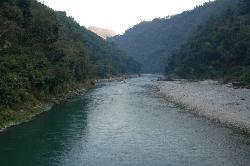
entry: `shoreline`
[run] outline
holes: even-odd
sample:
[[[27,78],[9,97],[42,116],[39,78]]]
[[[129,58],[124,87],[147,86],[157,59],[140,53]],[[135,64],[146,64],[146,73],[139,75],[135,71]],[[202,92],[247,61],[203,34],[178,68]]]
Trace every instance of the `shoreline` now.
[[[9,109],[11,108],[4,108],[5,111],[14,112],[17,114],[21,114],[20,115],[16,115],[16,117],[10,117],[13,119],[1,122],[0,127],[0,133],[3,132],[12,127],[18,126],[24,123],[30,122],[31,121],[41,114],[51,110],[53,106],[54,106],[63,102],[67,102],[72,99],[72,98],[77,96],[84,95],[88,90],[96,85],[96,84],[117,81],[122,81],[126,79],[132,78],[139,77],[139,74],[130,74],[132,75],[115,76],[109,77],[111,78],[99,79],[87,80],[86,82],[77,84],[78,85],[73,86],[59,97],[51,97],[48,102],[36,100],[34,106],[34,102],[30,103],[27,102],[20,105],[21,109],[19,108]]]
[[[27,117],[22,119],[18,121],[14,120],[13,121],[9,121],[5,122],[5,124],[1,125],[5,127],[0,128],[0,133],[5,131],[10,128],[15,127],[28,122],[31,121],[37,116],[48,111],[55,105],[57,104],[46,104],[42,105],[42,103],[40,106],[36,105],[32,110],[35,112],[35,113],[28,114],[28,116]],[[39,111],[34,111],[35,110],[37,109]],[[36,107],[40,107],[39,109]],[[31,110],[30,108],[29,112]]]
[[[222,124],[232,128],[237,128],[245,132],[250,133],[250,89],[236,88],[229,84],[220,84],[219,82],[210,80],[192,82],[184,80],[177,81],[159,81],[156,86],[159,88],[159,94],[165,98],[169,101],[182,107],[186,110],[195,114],[221,123]]]
[[[3,113],[4,111],[12,115],[8,115],[11,120],[2,121],[0,125],[1,125],[0,129],[0,133],[12,127],[14,127],[28,122],[33,120],[34,119],[39,115],[51,110],[53,106],[54,106],[63,102],[66,102],[76,96],[83,95],[93,86],[91,80],[89,80],[83,83],[80,83],[71,87],[72,88],[68,90],[64,93],[57,97],[53,96],[49,99],[48,100],[50,101],[42,101],[36,100],[30,103],[26,102],[17,106],[18,107],[10,108],[3,108]]]

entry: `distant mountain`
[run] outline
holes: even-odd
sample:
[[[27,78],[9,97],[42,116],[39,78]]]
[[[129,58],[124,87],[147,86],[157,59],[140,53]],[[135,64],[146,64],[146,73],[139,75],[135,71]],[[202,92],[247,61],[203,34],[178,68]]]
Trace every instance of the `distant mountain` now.
[[[104,39],[106,39],[114,36],[117,35],[114,31],[107,29],[102,28],[93,26],[92,26],[87,29],[93,32]]]
[[[146,21],[142,22],[127,30],[124,35],[116,36],[109,39],[108,40],[117,44],[119,48],[125,51],[136,60],[141,63],[143,72],[146,73],[164,72],[164,69],[169,56],[171,55],[174,50],[178,49],[181,45],[185,43],[190,36],[194,33],[199,25],[207,21],[210,17],[218,15],[230,7],[236,4],[237,0],[218,0],[214,2],[208,2],[201,6],[196,6],[193,10],[187,11],[177,15],[164,18],[158,18],[151,21]]]
[[[200,79],[221,79],[225,81],[234,81],[250,84],[250,0],[238,0],[239,3],[216,18],[212,18],[204,24],[200,26],[188,41],[170,57],[167,65],[166,72],[169,75],[175,75],[183,78]]]

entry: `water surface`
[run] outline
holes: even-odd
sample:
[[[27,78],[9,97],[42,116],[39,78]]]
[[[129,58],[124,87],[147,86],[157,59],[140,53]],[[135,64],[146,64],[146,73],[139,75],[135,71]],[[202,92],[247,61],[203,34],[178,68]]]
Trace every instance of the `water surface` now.
[[[87,166],[95,166],[100,165],[109,166],[116,166],[120,165],[129,166],[161,166],[170,165],[177,166],[181,165],[204,166],[224,166],[250,165],[250,137],[244,135],[215,123],[193,115],[167,102],[156,94],[157,90],[154,86],[157,76],[149,75],[128,80],[124,82],[113,82],[98,86],[83,96],[76,97],[72,101],[55,106],[51,111],[41,115],[33,121],[17,127],[8,130],[0,134],[0,166]]]

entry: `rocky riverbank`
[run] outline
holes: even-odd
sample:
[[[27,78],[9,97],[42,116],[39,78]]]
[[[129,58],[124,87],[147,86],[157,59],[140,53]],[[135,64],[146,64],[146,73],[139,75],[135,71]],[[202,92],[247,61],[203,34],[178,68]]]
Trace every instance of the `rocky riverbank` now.
[[[197,114],[220,122],[224,124],[239,128],[245,131],[250,132],[250,89],[242,88],[236,88],[231,85],[233,84],[220,84],[219,82],[210,80],[194,82],[190,82],[185,80],[175,80],[171,81],[159,81],[158,86],[161,94],[169,100],[179,105],[184,106],[188,110],[193,112]]]

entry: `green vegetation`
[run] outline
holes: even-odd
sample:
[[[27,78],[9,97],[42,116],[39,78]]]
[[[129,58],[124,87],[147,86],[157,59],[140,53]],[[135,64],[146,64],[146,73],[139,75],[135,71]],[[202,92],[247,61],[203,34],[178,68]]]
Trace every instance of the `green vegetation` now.
[[[128,53],[132,57],[136,60],[141,63],[142,67],[142,72],[147,73],[163,72],[169,56],[170,56],[175,49],[177,49],[188,40],[188,39],[196,30],[199,25],[206,22],[210,17],[219,15],[221,13],[231,6],[233,6],[238,2],[235,0],[217,0],[219,1],[205,3],[204,5],[195,7],[195,9],[188,11],[182,13],[174,16],[169,16],[165,18],[159,18],[152,21],[145,21],[140,23],[136,25],[132,28],[126,31],[124,35],[113,37],[108,40],[115,42],[120,48]]]
[[[195,34],[191,37],[187,43],[183,45],[181,49],[177,50],[170,58],[166,70],[167,74],[176,75],[180,77],[196,79],[197,78],[209,78],[222,79],[225,81],[239,81],[245,83],[250,83],[250,4],[249,0],[240,0],[238,5],[228,10],[219,16],[211,19],[207,22],[199,27]]]
[[[65,12],[56,12],[44,5],[34,0],[0,0],[0,76],[0,125],[3,121],[7,121],[12,118],[11,113],[18,114],[19,108],[25,103],[30,103],[27,105],[32,105],[39,102],[49,101],[53,98],[57,98],[64,94],[70,89],[84,83],[88,80],[95,78],[105,77],[113,75],[136,73],[139,69],[139,65],[131,58],[113,44],[108,43],[93,33],[76,23],[73,18],[67,17]],[[6,110],[11,110],[9,114],[7,119]]]

